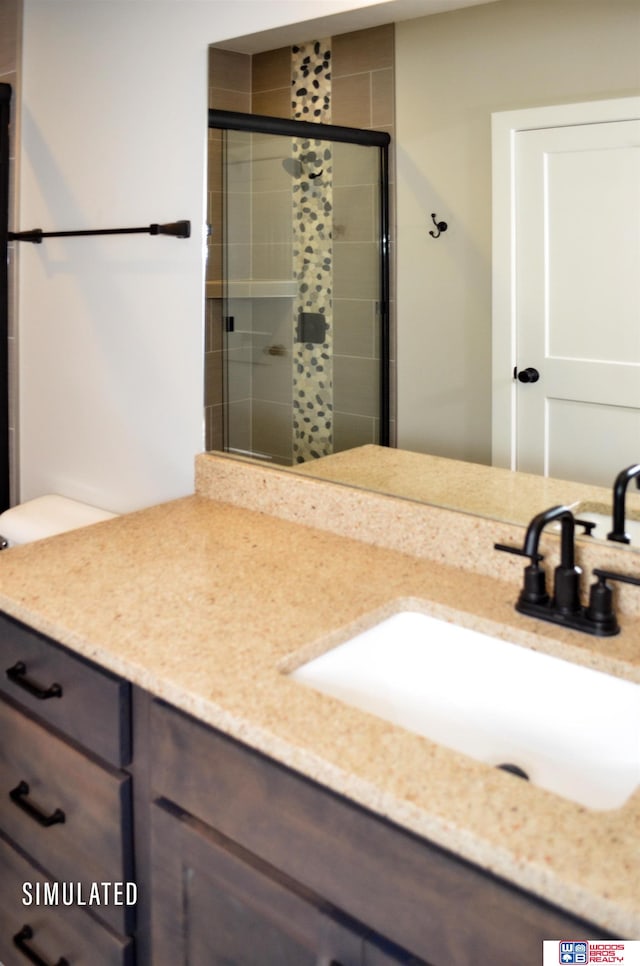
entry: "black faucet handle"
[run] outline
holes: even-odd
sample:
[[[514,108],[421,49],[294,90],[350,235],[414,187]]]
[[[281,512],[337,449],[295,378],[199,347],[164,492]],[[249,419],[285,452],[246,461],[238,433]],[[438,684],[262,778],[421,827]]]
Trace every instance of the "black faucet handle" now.
[[[494,549],[505,552],[511,553],[529,558],[531,562],[524,570],[524,582],[519,599],[519,603],[526,602],[541,605],[545,604],[549,599],[546,588],[546,576],[544,571],[538,564],[544,559],[543,555],[537,553],[529,553],[525,549],[502,544],[496,543]]]
[[[630,584],[640,586],[640,578],[616,572],[612,572],[597,568],[593,568],[593,575],[599,578],[601,582],[605,582],[607,580],[613,580]]]
[[[585,615],[586,619],[598,628],[598,633],[615,634],[619,629],[613,609],[613,595],[611,587],[607,584],[607,580],[615,580],[640,586],[640,579],[632,576],[595,568],[592,573],[597,579],[590,588],[589,602]]]
[[[515,547],[498,543],[494,544],[494,549],[505,552],[511,553],[517,555],[528,557],[533,563],[537,563],[543,560],[544,556],[538,553],[530,554],[522,548]]]
[[[595,522],[576,518],[575,521],[575,525],[584,528],[584,535],[591,537],[593,531],[597,525]]]

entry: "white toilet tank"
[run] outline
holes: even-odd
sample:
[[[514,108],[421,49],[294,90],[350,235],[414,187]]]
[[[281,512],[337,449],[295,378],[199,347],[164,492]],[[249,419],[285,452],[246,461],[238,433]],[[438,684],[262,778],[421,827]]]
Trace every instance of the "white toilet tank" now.
[[[45,495],[10,508],[0,514],[0,534],[9,547],[27,543],[115,517],[117,514],[58,495]]]

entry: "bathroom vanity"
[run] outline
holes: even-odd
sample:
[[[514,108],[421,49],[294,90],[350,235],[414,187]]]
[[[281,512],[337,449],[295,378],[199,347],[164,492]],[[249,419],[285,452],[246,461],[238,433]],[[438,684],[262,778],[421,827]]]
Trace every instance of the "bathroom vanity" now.
[[[198,458],[196,495],[0,554],[1,727],[12,739],[0,749],[0,774],[6,790],[0,809],[2,880],[0,891],[0,962],[26,962],[25,946],[45,963],[108,963],[186,963],[259,962],[359,964],[427,963],[436,966],[539,961],[542,939],[640,937],[639,867],[640,789],[616,810],[589,809],[297,683],[288,672],[408,601],[419,608],[631,681],[640,681],[640,604],[629,587],[618,595],[622,634],[605,641],[528,620],[513,611],[522,563],[492,552],[493,541],[521,541],[520,528],[206,455]],[[87,896],[93,882],[136,882],[137,903],[49,907],[23,904],[23,884],[49,878],[81,884]],[[584,550],[582,564],[612,567],[614,550]],[[549,535],[545,549],[552,563],[556,539]]]
[[[350,802],[239,742],[87,663],[18,623],[2,618],[3,662],[20,655],[35,674],[62,685],[60,701],[16,692],[16,679],[3,683],[0,723],[7,739],[0,772],[5,787],[17,773],[26,787],[22,808],[8,795],[2,805],[2,962],[9,964],[32,951],[48,962],[123,964],[148,961],[154,964],[252,962],[297,966],[331,956],[333,962],[379,966],[397,963],[472,963],[479,949],[494,962],[513,963],[543,937],[577,935],[606,938],[608,932],[565,913]],[[134,881],[142,898],[137,918],[133,906],[122,904],[91,904],[91,884]],[[47,878],[40,870],[79,888],[75,894],[88,907],[35,906]],[[131,762],[128,726],[133,706],[138,762]],[[82,748],[71,738],[77,723],[82,725]],[[63,707],[69,715],[66,737],[59,716]],[[33,794],[47,805],[47,812],[30,800]],[[112,887],[106,898],[127,898]],[[132,837],[134,806],[138,831]]]

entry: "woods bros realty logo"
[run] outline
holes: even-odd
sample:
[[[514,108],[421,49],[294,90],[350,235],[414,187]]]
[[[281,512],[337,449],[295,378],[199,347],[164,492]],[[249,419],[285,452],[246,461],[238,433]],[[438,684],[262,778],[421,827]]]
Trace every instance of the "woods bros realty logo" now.
[[[544,958],[542,966],[558,966],[583,966],[583,964],[624,964],[624,966],[640,966],[640,941],[611,941],[607,942],[580,940],[563,941],[545,941],[543,945]]]

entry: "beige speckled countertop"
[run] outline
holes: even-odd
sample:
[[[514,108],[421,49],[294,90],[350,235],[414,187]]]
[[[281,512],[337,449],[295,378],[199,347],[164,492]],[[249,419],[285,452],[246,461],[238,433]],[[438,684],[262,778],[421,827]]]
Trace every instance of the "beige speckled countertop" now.
[[[522,575],[522,559],[493,551],[493,542],[522,543],[521,528],[210,455],[197,457],[195,495],[0,554],[0,608],[188,712],[376,812],[622,938],[640,938],[640,788],[619,810],[595,811],[524,782],[295,683],[284,672],[408,601],[418,608],[634,681],[640,681],[640,605],[637,587],[620,591],[621,635],[604,640],[532,621],[513,610]],[[598,546],[580,551],[582,566],[617,567],[640,577],[640,556]],[[558,538],[547,536],[543,547],[552,565]]]
[[[493,519],[524,525],[541,509],[558,504],[573,506],[586,503],[605,512],[611,512],[613,477],[609,488],[595,486],[522,472],[369,444],[308,462],[294,468],[294,472],[460,511],[481,515]],[[626,494],[626,509],[628,518],[640,519],[640,497],[635,486],[631,483]]]

